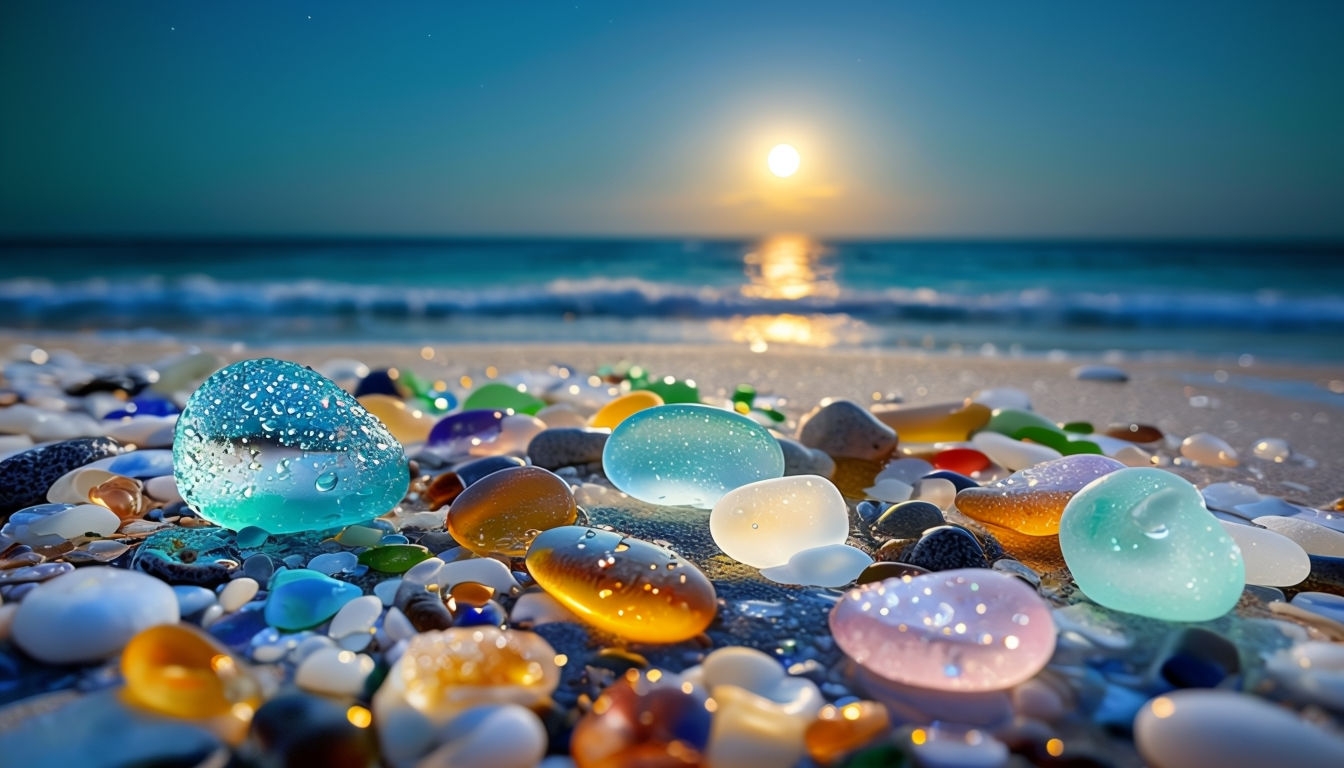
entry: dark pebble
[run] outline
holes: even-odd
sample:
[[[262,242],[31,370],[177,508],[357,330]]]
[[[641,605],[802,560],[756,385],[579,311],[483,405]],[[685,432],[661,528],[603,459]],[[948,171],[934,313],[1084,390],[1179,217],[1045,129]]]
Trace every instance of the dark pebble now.
[[[525,466],[526,462],[519,458],[511,456],[490,456],[465,462],[454,467],[453,471],[464,487],[471,485],[487,475],[506,469]]]
[[[1164,438],[1163,432],[1156,427],[1142,424],[1132,423],[1130,424],[1112,424],[1103,432],[1106,436],[1131,442],[1145,444],[1159,441]]]
[[[449,628],[453,625],[453,617],[448,608],[437,594],[428,591],[421,585],[404,581],[399,587],[394,598],[394,604],[406,617],[418,632],[424,632]]]
[[[288,768],[306,768],[310,766],[322,766],[326,768],[366,768],[377,763],[377,751],[371,729],[357,727],[348,720],[346,704],[295,692],[278,694],[259,708],[253,716],[250,734],[251,745],[267,756],[264,765]]]
[[[956,526],[946,525],[930,529],[913,545],[903,553],[902,561],[932,571],[938,571],[965,568],[987,568],[989,564],[984,549],[974,535],[965,529]]]
[[[942,525],[946,522],[938,506],[926,501],[912,500],[895,504],[887,508],[872,525],[871,529],[877,535],[888,538],[918,538],[928,529]]]
[[[553,470],[563,467],[584,465],[600,462],[608,437],[608,433],[591,431],[578,428],[551,428],[538,433],[529,444],[527,451],[529,457],[534,465]]]
[[[356,398],[371,394],[378,394],[401,398],[406,398],[396,382],[385,369],[373,370],[359,382],[354,394]]]
[[[45,502],[48,489],[55,481],[68,472],[97,460],[119,454],[125,449],[122,444],[109,437],[73,439],[35,447],[16,454],[0,462],[0,522],[19,509]]]
[[[926,569],[906,563],[898,562],[875,562],[862,571],[856,580],[857,584],[873,583],[891,578],[898,578],[907,576],[914,577],[930,573]]]
[[[864,525],[870,528],[890,505],[884,502],[873,500],[865,500],[860,502],[856,505],[855,509],[860,519]]]
[[[1175,688],[1211,688],[1219,686],[1228,676],[1238,674],[1241,670],[1238,649],[1234,644],[1215,632],[1199,627],[1189,627],[1172,636],[1160,657],[1159,676]]]

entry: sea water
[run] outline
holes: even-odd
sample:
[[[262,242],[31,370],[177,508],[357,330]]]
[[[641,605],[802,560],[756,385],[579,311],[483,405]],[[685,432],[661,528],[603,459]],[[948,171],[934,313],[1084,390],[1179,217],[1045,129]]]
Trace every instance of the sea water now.
[[[21,332],[88,332],[102,335],[257,342],[588,342],[719,343],[759,350],[781,347],[910,348],[978,354],[1172,355],[1344,362],[1344,245],[1216,242],[830,241],[793,235],[753,240],[650,239],[165,241],[0,244],[0,329]]]

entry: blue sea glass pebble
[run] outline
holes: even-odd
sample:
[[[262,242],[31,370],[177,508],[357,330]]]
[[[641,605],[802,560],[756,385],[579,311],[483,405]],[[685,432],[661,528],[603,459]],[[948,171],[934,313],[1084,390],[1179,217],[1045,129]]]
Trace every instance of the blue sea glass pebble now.
[[[364,521],[387,512],[400,502],[409,485],[409,474],[403,448],[384,425],[329,379],[294,363],[272,359],[253,359],[230,365],[210,377],[193,393],[177,423],[174,444],[174,475],[184,500],[204,518],[235,531],[252,525],[273,534],[326,529]]]
[[[1200,492],[1187,480],[1161,469],[1124,468],[1096,479],[1072,497],[1062,513],[1059,535],[1061,551],[1079,588],[1093,601],[1116,610],[1171,621],[1204,621],[1222,616],[1236,604],[1245,586],[1245,567],[1240,550],[1215,517],[1205,507]]]
[[[264,609],[266,624],[286,632],[312,628],[331,618],[347,603],[361,596],[363,592],[358,586],[340,581],[308,569],[298,569],[277,574],[271,583],[271,587]]]
[[[727,410],[697,404],[676,404],[649,408],[633,414],[615,427],[604,448],[602,462],[608,479],[620,490],[640,500],[660,505],[710,508],[728,491],[759,480],[782,477],[785,463],[779,443],[767,430],[749,418]]]

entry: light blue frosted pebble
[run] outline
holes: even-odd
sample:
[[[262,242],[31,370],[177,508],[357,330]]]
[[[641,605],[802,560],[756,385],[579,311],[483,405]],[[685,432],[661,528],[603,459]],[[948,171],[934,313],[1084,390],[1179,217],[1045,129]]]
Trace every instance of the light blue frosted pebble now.
[[[331,618],[347,603],[362,595],[362,590],[355,585],[333,579],[322,574],[304,569],[278,574],[272,581],[270,593],[267,598],[264,613],[268,625],[278,629],[290,631],[312,628]]]
[[[180,614],[185,617],[190,616],[204,610],[215,603],[215,593],[203,587],[190,585],[179,585],[171,587],[177,598]]]
[[[397,533],[393,533],[384,536],[380,539],[379,544],[381,546],[388,545],[405,544],[409,543],[409,539],[404,535]]]
[[[138,479],[146,479],[173,474],[173,458],[171,449],[142,449],[104,458],[86,465],[85,468],[102,469],[117,474]]]
[[[310,560],[307,565],[308,569],[328,575],[348,571],[358,565],[358,556],[351,552],[344,551],[320,554]]]
[[[602,458],[605,474],[616,487],[631,496],[653,504],[709,508],[728,491],[759,480],[782,477],[785,463],[779,443],[766,429],[745,416],[719,408],[694,404],[675,404],[649,408],[632,415],[617,426],[606,443]]]
[[[1344,624],[1344,596],[1335,595],[1330,593],[1309,591],[1297,593],[1289,603],[1295,606],[1340,623]]]
[[[1245,585],[1245,567],[1240,550],[1215,517],[1205,508],[1202,496],[1192,484],[1175,474],[1156,468],[1124,468],[1101,477],[1084,487],[1067,503],[1061,519],[1059,541],[1066,562],[1079,588],[1092,600],[1108,608],[1169,621],[1204,621],[1224,615],[1237,603]]]
[[[256,554],[245,559],[242,568],[243,574],[256,580],[263,585],[271,579],[274,572],[274,564],[270,556],[265,554]]]
[[[382,602],[384,606],[390,606],[394,603],[395,596],[403,580],[398,578],[396,579],[391,579],[380,582],[373,587],[373,592]]]

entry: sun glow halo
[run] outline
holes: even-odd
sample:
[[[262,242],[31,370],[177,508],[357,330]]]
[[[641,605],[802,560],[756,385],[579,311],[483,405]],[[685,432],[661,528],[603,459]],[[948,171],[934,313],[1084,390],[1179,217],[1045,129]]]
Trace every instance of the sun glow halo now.
[[[767,163],[770,170],[776,177],[787,178],[797,172],[800,164],[800,155],[794,147],[788,144],[780,144],[772,148],[767,159]]]

